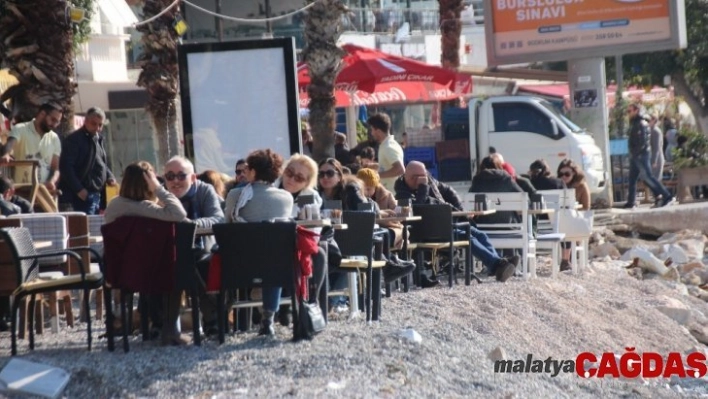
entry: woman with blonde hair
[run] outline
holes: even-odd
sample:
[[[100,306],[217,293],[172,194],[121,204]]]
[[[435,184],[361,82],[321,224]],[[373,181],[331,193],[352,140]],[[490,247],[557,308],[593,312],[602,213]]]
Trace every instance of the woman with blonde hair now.
[[[277,180],[274,185],[287,191],[293,195],[294,204],[292,217],[295,218],[298,214],[297,199],[300,195],[311,195],[313,198],[313,202],[319,209],[322,204],[322,198],[316,190],[318,169],[315,161],[307,155],[302,155],[296,152],[286,163],[281,178]]]
[[[397,203],[393,194],[384,187],[380,182],[379,174],[375,170],[364,168],[357,173],[357,177],[364,183],[364,195],[378,204],[380,210],[379,213],[382,217],[391,217],[396,216],[395,208],[397,207]],[[388,222],[379,224],[388,229],[393,233],[392,247],[399,250],[402,246],[402,241],[403,225],[398,222]]]

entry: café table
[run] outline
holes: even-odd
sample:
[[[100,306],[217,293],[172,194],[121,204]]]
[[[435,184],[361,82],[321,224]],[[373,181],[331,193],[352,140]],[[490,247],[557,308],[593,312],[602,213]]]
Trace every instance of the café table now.
[[[528,214],[531,215],[547,215],[551,214],[555,212],[555,209],[551,208],[546,208],[542,209],[532,209],[528,210]]]
[[[402,256],[404,260],[408,260],[408,229],[407,227],[409,223],[414,222],[421,221],[423,217],[419,216],[393,216],[389,217],[376,218],[376,223],[379,224],[389,222],[398,222],[403,224],[403,234],[402,238],[403,242],[402,251]],[[403,292],[408,292],[410,288],[412,275],[408,275],[404,280]],[[386,289],[386,296],[389,297],[390,295],[390,291],[388,287]]]
[[[347,224],[341,223],[332,223],[330,219],[319,219],[315,220],[299,220],[295,221],[297,225],[302,226],[308,228],[319,228],[323,227],[330,226],[337,230],[345,230],[348,228]],[[195,232],[196,236],[200,236],[213,235],[213,229],[210,227],[198,227]]]
[[[494,214],[497,212],[496,209],[490,209],[488,210],[473,210],[469,211],[465,210],[461,211],[453,211],[452,214],[453,217],[465,217],[485,216]]]

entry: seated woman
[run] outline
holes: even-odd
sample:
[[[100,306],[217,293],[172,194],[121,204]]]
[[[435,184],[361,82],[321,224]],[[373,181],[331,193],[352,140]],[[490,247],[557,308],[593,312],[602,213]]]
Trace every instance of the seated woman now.
[[[398,206],[393,194],[384,187],[380,182],[380,178],[377,171],[366,168],[361,170],[357,173],[357,177],[364,183],[364,193],[367,198],[377,203],[380,209],[379,215],[382,217],[391,217],[396,216],[395,208]],[[399,222],[388,222],[386,223],[380,223],[381,226],[388,229],[391,234],[392,249],[400,249],[402,246],[403,225]]]
[[[360,204],[371,203],[375,212],[378,214],[380,210],[377,203],[368,199],[364,194],[364,183],[355,176],[344,174],[341,164],[335,159],[329,158],[319,162],[319,182],[318,189],[325,200],[340,200],[342,203],[342,209],[346,211],[357,211]],[[411,263],[388,259],[387,265],[383,269],[384,279],[386,283],[390,282],[405,276],[410,273],[415,269],[415,265]]]
[[[477,174],[473,177],[472,184],[469,190],[470,193],[507,192],[523,192],[524,190],[517,184],[509,173],[503,169],[503,166],[498,157],[488,156],[482,160]],[[517,222],[516,212],[498,212],[492,215],[482,216],[474,220],[478,223],[513,223]]]
[[[565,159],[558,165],[557,174],[562,181],[564,186],[575,189],[575,196],[576,202],[580,204],[582,210],[590,210],[590,191],[583,172],[571,159]],[[568,241],[563,244],[563,250],[562,259],[560,267],[560,271],[570,270],[570,249],[571,245]]]
[[[553,177],[548,163],[543,159],[537,159],[529,167],[529,172],[530,181],[537,190],[548,190],[563,189],[563,183],[560,179]]]
[[[299,209],[297,202],[298,197],[308,195],[312,196],[314,205],[319,209],[322,204],[322,200],[319,194],[314,188],[317,183],[317,165],[313,159],[305,155],[295,154],[286,162],[282,177],[275,182],[274,186],[283,189],[291,194],[294,202],[292,209],[291,218],[298,218]],[[318,253],[312,256],[313,266],[313,277],[311,281],[310,298],[317,298],[323,283],[327,266],[326,261],[326,253],[322,242]],[[281,324],[287,325],[288,318],[283,316],[286,314],[282,306],[279,313]]]
[[[226,199],[225,218],[227,223],[260,222],[278,218],[287,219],[291,217],[294,202],[291,194],[282,189],[273,187],[273,183],[278,179],[283,163],[282,157],[269,149],[252,151],[246,159],[247,165],[245,172],[248,184],[230,191]],[[263,303],[263,314],[259,335],[273,336],[275,333],[273,323],[275,313],[278,309],[281,295],[282,287],[262,287]]]
[[[216,171],[212,170],[206,170],[197,176],[199,180],[205,183],[209,184],[214,188],[216,192],[219,197],[221,208],[223,209],[225,205],[225,200],[224,200],[226,192],[225,189],[225,184],[220,173]]]
[[[147,162],[142,161],[128,165],[125,169],[119,195],[110,202],[106,208],[104,216],[106,225],[123,216],[136,216],[156,219],[169,222],[179,222],[185,220],[187,215],[179,200],[162,186],[155,175],[153,167]],[[153,327],[159,327],[163,345],[182,345],[188,343],[181,336],[177,326],[180,308],[180,299],[181,293],[176,291],[162,296],[162,314],[158,317],[153,310],[161,308],[151,306]]]

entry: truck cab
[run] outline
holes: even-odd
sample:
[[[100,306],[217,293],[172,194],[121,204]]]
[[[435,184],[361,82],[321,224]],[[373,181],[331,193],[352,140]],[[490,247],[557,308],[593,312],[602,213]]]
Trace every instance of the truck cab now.
[[[519,175],[525,173],[535,159],[545,159],[554,171],[564,158],[570,158],[583,168],[591,193],[602,192],[606,183],[606,174],[603,163],[603,157],[592,136],[564,116],[549,102],[541,98],[521,96],[502,96],[504,97],[474,98],[468,102],[470,141],[470,155],[473,175],[477,164],[482,158],[488,155],[489,147],[493,147],[504,156],[505,162],[511,163]]]

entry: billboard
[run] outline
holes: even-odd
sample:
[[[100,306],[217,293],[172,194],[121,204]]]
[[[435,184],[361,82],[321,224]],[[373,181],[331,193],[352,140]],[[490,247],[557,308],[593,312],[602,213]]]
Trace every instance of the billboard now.
[[[682,48],[686,46],[685,13],[684,0],[486,0],[486,18],[487,56],[489,65],[496,65],[540,61],[555,61],[607,56]]]
[[[287,159],[291,153],[300,152],[300,129],[295,62],[295,45],[292,37],[263,40],[248,40],[228,42],[184,44],[178,47],[178,53],[185,148],[186,155],[193,160],[197,174],[207,170],[213,170],[232,175],[237,160],[244,158],[253,150],[269,148]]]

